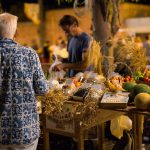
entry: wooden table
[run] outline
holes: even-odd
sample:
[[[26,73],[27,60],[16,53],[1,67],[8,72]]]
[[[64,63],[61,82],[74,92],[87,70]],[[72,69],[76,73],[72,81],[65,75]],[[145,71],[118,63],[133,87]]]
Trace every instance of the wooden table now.
[[[150,111],[144,111],[138,110],[134,107],[133,106],[129,106],[125,109],[113,109],[114,111],[123,112],[131,116],[132,122],[133,135],[134,143],[135,145],[134,150],[142,150],[142,137],[143,129],[144,117],[145,115],[149,115],[150,117]],[[109,110],[111,110],[110,107]]]
[[[46,150],[50,150],[50,145],[49,141],[50,141],[49,137],[49,133],[53,133],[67,136],[71,137],[77,140],[78,146],[78,150],[84,150],[84,133],[92,127],[97,126],[98,126],[98,139],[99,141],[98,146],[99,150],[103,150],[104,148],[104,122],[108,121],[117,117],[121,115],[128,114],[132,116],[133,132],[134,141],[135,145],[135,150],[141,150],[142,146],[142,130],[143,116],[146,115],[150,115],[150,112],[145,112],[136,110],[135,107],[129,106],[125,109],[111,109],[101,108],[98,110],[97,117],[97,122],[92,124],[92,125],[87,128],[80,126],[80,123],[82,122],[78,122],[74,120],[67,125],[67,126],[62,127],[61,124],[56,124],[46,116],[43,116],[44,137],[44,149]],[[65,105],[73,105],[71,104],[73,103],[68,101]]]

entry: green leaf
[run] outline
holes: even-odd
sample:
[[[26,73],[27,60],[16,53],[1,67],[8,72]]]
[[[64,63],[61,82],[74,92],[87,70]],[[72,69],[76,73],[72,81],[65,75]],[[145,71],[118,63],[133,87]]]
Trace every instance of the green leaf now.
[[[61,6],[61,3],[65,2],[70,3],[74,1],[72,0],[57,0],[59,6],[60,4]]]

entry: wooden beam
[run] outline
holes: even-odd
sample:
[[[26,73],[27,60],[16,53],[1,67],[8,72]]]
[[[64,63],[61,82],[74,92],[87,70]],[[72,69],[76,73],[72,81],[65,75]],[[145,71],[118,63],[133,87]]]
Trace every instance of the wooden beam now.
[[[45,38],[45,11],[44,4],[44,0],[38,0],[39,6],[39,18],[40,22],[39,27],[39,39],[40,49],[44,50],[43,49]]]

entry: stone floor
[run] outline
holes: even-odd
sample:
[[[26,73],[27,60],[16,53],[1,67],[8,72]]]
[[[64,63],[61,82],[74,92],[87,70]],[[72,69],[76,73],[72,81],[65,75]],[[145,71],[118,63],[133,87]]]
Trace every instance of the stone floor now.
[[[53,143],[51,143],[52,147],[51,146],[51,150],[77,150],[77,146],[76,142],[75,142],[70,138],[64,137],[66,138],[62,137],[62,140],[59,136],[59,138],[57,137],[56,139],[56,136],[53,140]],[[85,140],[85,150],[97,150],[97,141],[98,143],[97,139],[92,139],[94,140]],[[113,147],[115,143],[116,142],[111,140],[105,139],[104,145],[104,149],[107,150],[112,150]],[[42,140],[40,137],[39,142],[37,150],[44,150],[43,143],[43,138]],[[144,143],[142,146],[142,150],[150,150],[150,144],[146,144],[145,146]]]
[[[50,142],[51,146],[51,150],[77,150],[77,143],[71,138],[63,136],[57,135],[53,135],[52,133],[50,137],[51,141]],[[111,125],[107,123],[105,126],[105,131],[108,131],[106,132],[105,133],[105,137],[104,146],[105,150],[112,150],[112,149],[115,144],[117,140],[114,136],[112,136],[110,132],[110,128],[109,125]],[[91,130],[93,131],[89,133],[91,138],[91,140],[85,140],[84,144],[85,148],[83,149],[88,150],[97,150],[97,146],[98,140],[94,138],[95,136],[95,132],[92,132],[95,130]],[[37,150],[44,150],[43,144],[43,140],[42,135],[39,140],[38,146]],[[142,148],[142,150],[150,150],[150,144],[144,145],[143,143]],[[150,132],[150,122],[149,121],[149,125],[147,122],[147,125],[149,128],[145,128],[148,129],[149,129]],[[149,132],[146,130],[143,131],[147,133]]]
[[[66,138],[62,137],[62,139],[58,138],[57,140],[57,138],[53,139],[53,142],[51,144],[51,150],[77,150],[77,143],[75,142],[70,138],[64,137]],[[97,147],[98,140],[97,139],[94,139],[90,140],[85,140],[85,148],[83,149],[88,150],[95,150],[99,149]],[[115,143],[111,141],[106,139],[104,144],[105,148],[105,150],[112,150],[112,148],[114,144]],[[43,145],[43,140],[41,139],[40,138],[37,150],[44,150]]]

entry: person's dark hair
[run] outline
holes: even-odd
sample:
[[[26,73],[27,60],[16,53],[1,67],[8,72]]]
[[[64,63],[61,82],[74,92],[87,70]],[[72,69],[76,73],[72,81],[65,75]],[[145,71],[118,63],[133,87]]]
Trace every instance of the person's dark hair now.
[[[148,33],[145,37],[146,40],[149,40],[150,36]]]
[[[60,19],[59,24],[62,28],[63,27],[67,25],[69,25],[69,26],[75,23],[76,23],[77,27],[79,25],[78,20],[73,16],[69,15],[65,15]]]

